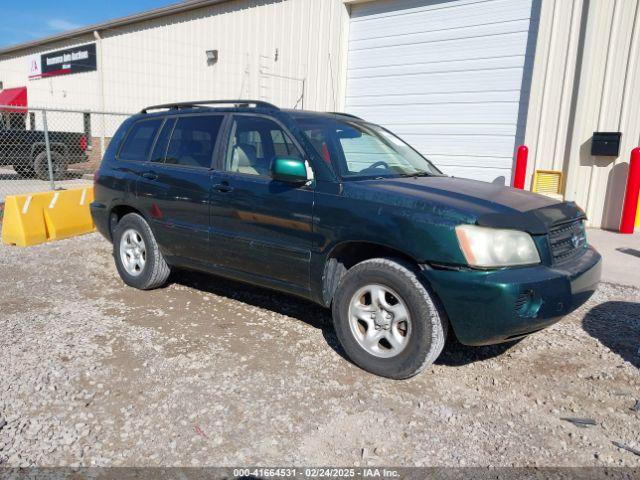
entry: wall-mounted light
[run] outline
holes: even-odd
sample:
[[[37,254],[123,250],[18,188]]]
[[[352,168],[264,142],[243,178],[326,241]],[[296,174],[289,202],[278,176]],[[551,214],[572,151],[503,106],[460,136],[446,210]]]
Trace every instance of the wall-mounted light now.
[[[207,50],[206,53],[207,61],[207,65],[211,66],[212,65],[216,64],[218,61],[218,50]]]

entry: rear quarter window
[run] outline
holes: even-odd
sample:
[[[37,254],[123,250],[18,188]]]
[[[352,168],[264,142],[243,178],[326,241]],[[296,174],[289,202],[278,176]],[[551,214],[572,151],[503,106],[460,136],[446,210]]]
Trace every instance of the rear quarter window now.
[[[167,149],[169,144],[170,136],[172,132],[176,122],[176,118],[168,118],[165,122],[155,142],[155,146],[153,148],[153,152],[151,158],[151,162],[164,162]]]
[[[136,121],[130,129],[119,152],[118,158],[122,160],[137,161],[147,161],[156,136],[159,129],[163,121],[162,117],[156,119]]]

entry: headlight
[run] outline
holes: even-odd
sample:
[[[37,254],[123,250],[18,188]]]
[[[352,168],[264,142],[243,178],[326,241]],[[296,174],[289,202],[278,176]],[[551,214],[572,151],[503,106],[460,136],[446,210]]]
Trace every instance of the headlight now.
[[[469,265],[476,267],[488,268],[536,264],[540,263],[540,258],[536,247],[531,235],[523,231],[488,228],[471,225],[461,225],[455,228],[460,246]]]

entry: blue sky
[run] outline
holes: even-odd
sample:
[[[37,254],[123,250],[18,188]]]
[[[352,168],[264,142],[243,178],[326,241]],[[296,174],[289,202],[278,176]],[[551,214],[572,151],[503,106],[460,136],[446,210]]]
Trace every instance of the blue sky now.
[[[2,22],[0,24],[0,48],[19,43],[26,42],[76,28],[175,3],[178,0],[24,0],[20,1],[12,0],[0,1]]]

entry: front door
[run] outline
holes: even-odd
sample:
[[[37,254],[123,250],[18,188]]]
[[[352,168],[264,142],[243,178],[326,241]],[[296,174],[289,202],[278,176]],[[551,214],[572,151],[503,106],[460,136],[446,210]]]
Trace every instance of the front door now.
[[[282,283],[294,290],[308,290],[310,255],[312,243],[312,218],[314,193],[312,184],[297,186],[272,180],[269,175],[269,165],[276,155],[303,157],[301,151],[284,127],[271,118],[257,115],[239,114],[232,118],[222,164],[222,170],[213,174],[211,196],[212,256],[217,264],[225,268],[263,278],[270,282]]]

